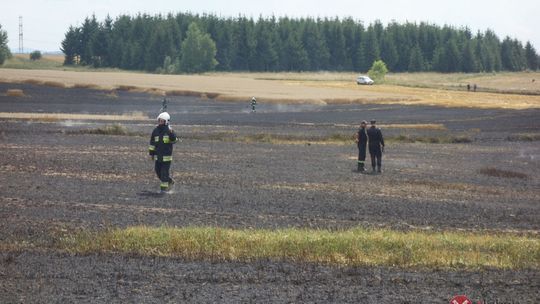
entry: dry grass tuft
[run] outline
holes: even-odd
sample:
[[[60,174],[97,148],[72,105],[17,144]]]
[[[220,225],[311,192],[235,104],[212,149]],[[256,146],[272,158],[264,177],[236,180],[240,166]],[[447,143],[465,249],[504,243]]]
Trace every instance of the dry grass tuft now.
[[[39,80],[33,79],[27,79],[22,81],[21,82],[21,83],[33,85],[42,85],[43,83],[44,82]]]
[[[533,133],[531,134],[521,134],[511,135],[507,137],[507,140],[510,141],[514,142],[517,141],[529,142],[536,141],[540,141],[540,134],[538,133]]]
[[[217,133],[205,134],[200,134],[184,135],[183,137],[187,139],[202,140],[208,140],[245,143],[252,143],[256,142],[259,143],[282,144],[290,144],[294,145],[299,144],[301,145],[306,144],[348,144],[353,142],[353,138],[351,134],[342,134],[338,133],[322,136],[312,136],[300,134],[278,134],[264,133],[241,135],[229,132],[215,132]]]
[[[85,129],[73,131],[68,131],[68,134],[85,134],[106,135],[130,136],[136,136],[140,135],[140,134],[128,131],[128,129],[124,126],[120,124],[115,124],[107,126],[93,129]]]
[[[64,83],[53,81],[46,81],[42,83],[44,84],[42,85],[46,86],[58,88],[66,88],[66,85]]]
[[[524,179],[528,178],[528,175],[520,172],[518,172],[507,170],[498,169],[493,167],[487,167],[479,170],[479,173],[489,176],[503,178],[513,178]]]
[[[446,126],[443,124],[385,124],[387,125],[383,124],[378,126],[382,127],[380,128],[387,129],[410,129],[429,130],[439,130],[443,131],[447,130]]]
[[[116,90],[121,91],[132,91],[137,89],[137,87],[130,85],[120,85],[116,87]]]
[[[99,90],[100,88],[99,86],[92,84],[88,84],[79,83],[72,85],[71,88],[80,89],[88,89]]]
[[[76,235],[69,235],[61,239],[61,248],[72,253],[110,253],[133,254],[147,256],[159,256],[180,257],[193,260],[250,262],[260,260],[279,260],[292,262],[358,266],[378,266],[408,268],[455,269],[478,269],[487,268],[510,269],[540,269],[540,242],[538,238],[508,234],[453,232],[397,231],[385,229],[369,229],[357,228],[339,231],[300,229],[280,229],[276,230],[254,229],[227,229],[211,227],[192,227],[182,228],[138,226],[123,229],[119,228],[96,233],[80,233]]]
[[[474,141],[471,137],[467,135],[449,136],[414,136],[403,134],[393,137],[388,137],[388,141],[394,142],[411,143],[419,143],[442,144],[447,144],[466,143],[470,143]]]
[[[353,140],[353,136],[348,133],[334,133],[326,135],[287,134],[260,133],[243,135],[231,134],[227,132],[219,132],[210,134],[197,134],[185,135],[185,138],[197,140],[209,140],[233,142],[250,143],[258,142],[259,143],[282,144],[328,144],[341,145],[352,144]],[[467,135],[447,136],[448,135],[434,136],[422,136],[400,135],[395,137],[387,137],[388,142],[413,143],[444,144],[469,143],[475,141]],[[425,128],[431,128],[429,125]]]
[[[221,94],[209,92],[203,92],[205,93],[201,93],[200,96],[203,99],[215,99]]]
[[[13,97],[22,97],[27,96],[23,93],[25,92],[21,89],[8,89],[6,92],[6,96]]]
[[[118,95],[116,91],[114,90],[110,91],[106,93],[105,92],[105,97],[107,97],[113,99],[117,99],[118,97]]]
[[[141,92],[147,93],[151,95],[160,96],[166,96],[166,92],[160,89],[156,88],[149,88],[147,89],[143,89]]]
[[[167,96],[185,96],[200,97],[203,93],[195,91],[185,90],[169,90],[165,92]]]
[[[108,121],[127,121],[142,120],[146,120],[149,118],[141,112],[135,112],[129,113],[122,115],[113,115],[91,114],[83,114],[61,113],[22,113],[4,112],[0,112],[0,118],[9,119],[41,120],[45,119],[66,120],[85,120]]]
[[[29,120],[36,122],[52,123],[56,123],[61,121],[61,119],[59,117],[55,116],[42,116],[40,117],[32,118]]]
[[[215,99],[220,95],[219,93],[211,92],[207,92],[204,94],[208,97],[207,98],[211,99]]]

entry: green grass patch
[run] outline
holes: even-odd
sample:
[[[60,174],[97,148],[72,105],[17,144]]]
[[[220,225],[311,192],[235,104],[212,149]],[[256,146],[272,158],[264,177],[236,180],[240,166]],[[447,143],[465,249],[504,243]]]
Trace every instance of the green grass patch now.
[[[514,269],[540,269],[540,240],[535,237],[492,233],[400,231],[357,228],[339,231],[301,229],[280,229],[276,230],[254,229],[229,229],[209,227],[190,227],[182,228],[137,226],[126,228],[120,228],[94,233],[84,232],[62,238],[60,243],[61,249],[77,254],[108,253],[133,254],[147,256],[181,257],[186,259],[212,261],[234,261],[249,262],[259,260],[270,260],[356,266],[380,266],[410,268],[476,269],[483,268]]]
[[[45,54],[41,59],[37,60],[30,60],[29,54],[16,54],[10,58],[5,61],[4,64],[0,66],[0,68],[18,69],[35,70],[57,70],[70,71],[93,72],[105,71],[106,72],[121,72],[122,70],[115,68],[95,68],[91,66],[85,66],[75,65],[67,66],[63,65],[63,56],[55,55],[49,55]]]
[[[30,60],[28,55],[23,57],[22,55],[18,56],[14,56],[7,60],[5,62],[2,66],[2,68],[21,69],[43,69],[47,70],[52,69],[62,69],[62,63],[54,60],[50,60],[45,58],[38,60]]]

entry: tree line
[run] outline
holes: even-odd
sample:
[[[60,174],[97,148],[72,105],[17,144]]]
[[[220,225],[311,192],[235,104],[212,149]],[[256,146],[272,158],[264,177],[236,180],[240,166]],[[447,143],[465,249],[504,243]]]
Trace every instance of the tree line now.
[[[232,18],[184,13],[163,15],[124,15],[99,21],[94,16],[86,18],[80,26],[71,26],[66,33],[61,48],[65,55],[65,65],[75,64],[169,73],[197,72],[215,69],[221,71],[367,71],[376,60],[383,60],[390,71],[403,72],[435,71],[440,72],[480,72],[538,70],[540,58],[530,41],[524,45],[519,40],[506,37],[502,40],[490,29],[473,34],[470,29],[424,23],[402,23],[392,22],[385,26],[379,20],[368,25],[351,18],[316,18],[260,17],[256,19],[241,16]],[[188,63],[200,60],[196,69]]]
[[[2,29],[2,25],[0,23],[0,65],[2,65],[6,59],[8,59],[12,55],[7,45],[8,41],[8,37],[6,31]]]

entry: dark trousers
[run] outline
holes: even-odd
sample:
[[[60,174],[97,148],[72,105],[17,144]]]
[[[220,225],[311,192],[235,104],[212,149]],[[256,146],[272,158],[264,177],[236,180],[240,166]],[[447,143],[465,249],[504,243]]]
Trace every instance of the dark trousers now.
[[[366,154],[366,145],[358,145],[359,154],[358,155],[358,171],[363,171],[365,166]]]
[[[171,163],[172,162],[167,162],[155,161],[155,172],[157,176],[160,180],[161,181],[160,188],[163,189],[167,189],[172,181],[169,174]]]
[[[375,169],[376,165],[379,168],[381,168],[382,162],[382,153],[381,146],[379,145],[370,145],[369,148],[371,159],[372,168]]]

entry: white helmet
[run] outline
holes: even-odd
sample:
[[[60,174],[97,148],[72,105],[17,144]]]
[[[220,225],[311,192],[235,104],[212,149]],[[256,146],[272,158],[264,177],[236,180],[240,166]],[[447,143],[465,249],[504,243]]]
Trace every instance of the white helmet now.
[[[158,122],[161,119],[165,120],[165,124],[168,125],[170,120],[170,116],[167,112],[163,112],[159,114],[157,118]]]
[[[252,97],[252,101],[256,101],[256,98],[254,97]]]

